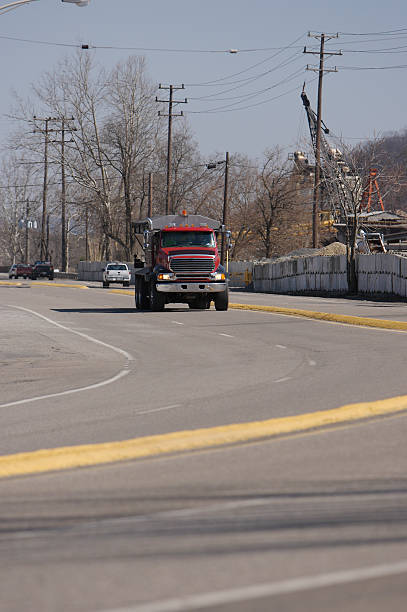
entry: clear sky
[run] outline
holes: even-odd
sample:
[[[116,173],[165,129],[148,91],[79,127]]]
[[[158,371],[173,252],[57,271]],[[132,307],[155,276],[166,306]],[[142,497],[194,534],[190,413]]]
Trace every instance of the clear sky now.
[[[30,83],[35,82],[44,71],[52,69],[60,57],[77,52],[74,48],[84,42],[97,47],[117,47],[91,50],[97,61],[108,67],[130,55],[144,55],[152,82],[179,85],[184,82],[187,88],[180,95],[190,100],[183,108],[202,153],[210,158],[211,152],[240,152],[259,159],[266,148],[279,144],[291,151],[301,148],[301,142],[308,134],[300,94],[303,81],[308,80],[307,90],[312,106],[316,109],[316,73],[304,71],[307,64],[317,65],[318,57],[302,54],[303,47],[316,48],[319,42],[306,36],[308,32],[344,33],[327,44],[327,49],[342,50],[344,55],[326,59],[326,66],[338,66],[338,72],[329,74],[324,78],[324,120],[332,131],[345,137],[349,142],[406,128],[407,52],[407,2],[403,0],[308,0],[204,0],[90,0],[90,5],[82,8],[56,0],[38,0],[0,16],[0,29],[2,92],[0,103],[0,143],[14,125],[4,116],[13,106],[12,88],[24,96],[28,95]],[[11,38],[70,45],[75,47],[17,41]],[[355,70],[350,67],[367,67],[375,70]],[[239,49],[237,54],[228,53],[229,49]],[[11,0],[0,0],[1,6]]]

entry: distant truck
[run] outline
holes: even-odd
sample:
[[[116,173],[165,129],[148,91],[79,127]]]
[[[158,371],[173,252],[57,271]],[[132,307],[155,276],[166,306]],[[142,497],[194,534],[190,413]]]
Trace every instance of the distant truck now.
[[[152,217],[133,223],[135,234],[144,236],[143,248],[145,256],[145,263],[143,267],[135,270],[135,301],[137,309],[158,311],[163,310],[167,303],[187,303],[191,309],[208,309],[213,300],[216,310],[225,312],[228,308],[228,282],[226,269],[221,263],[216,234],[223,235],[223,240],[228,242],[230,234],[219,221],[199,215],[189,215],[185,210],[179,215],[169,215]]]
[[[34,281],[39,278],[48,277],[49,281],[54,279],[54,267],[52,263],[48,261],[36,261],[32,269],[31,277]]]
[[[126,263],[119,262],[109,262],[103,270],[102,284],[106,289],[112,283],[120,283],[124,287],[128,287],[130,284],[131,277],[129,269]]]

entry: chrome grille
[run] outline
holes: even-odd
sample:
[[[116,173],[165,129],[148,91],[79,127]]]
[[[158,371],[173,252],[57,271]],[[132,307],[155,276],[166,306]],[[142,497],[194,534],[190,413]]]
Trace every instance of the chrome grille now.
[[[189,257],[175,256],[170,258],[169,265],[170,263],[170,269],[179,277],[185,277],[196,276],[198,277],[207,276],[214,271],[215,263],[215,259],[213,256],[207,257]]]

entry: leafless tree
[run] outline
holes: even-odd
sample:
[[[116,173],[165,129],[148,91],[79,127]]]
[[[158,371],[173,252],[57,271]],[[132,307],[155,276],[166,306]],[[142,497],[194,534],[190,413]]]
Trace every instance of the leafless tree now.
[[[282,150],[277,147],[266,152],[265,160],[259,173],[259,179],[256,197],[256,231],[261,243],[261,254],[268,259],[272,255],[274,239],[273,233],[277,236],[279,231],[278,222],[283,212],[293,207],[293,203],[295,200],[295,190],[290,179],[291,175],[291,171],[287,160],[283,160]]]

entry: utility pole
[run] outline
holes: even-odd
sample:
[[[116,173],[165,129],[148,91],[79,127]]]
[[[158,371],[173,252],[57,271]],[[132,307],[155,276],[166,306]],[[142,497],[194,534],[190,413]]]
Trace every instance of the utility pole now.
[[[75,120],[73,117],[68,118],[64,117],[53,117],[41,118],[34,116],[34,122],[44,122],[44,127],[41,129],[38,128],[34,129],[34,133],[41,132],[44,136],[44,171],[43,194],[42,220],[41,227],[41,246],[40,259],[48,258],[49,240],[49,228],[46,230],[47,222],[49,225],[49,215],[47,215],[47,198],[48,176],[48,155],[49,143],[52,142],[61,144],[61,269],[66,272],[67,260],[66,231],[66,191],[65,168],[65,146],[66,142],[73,142],[65,140],[65,133],[68,132],[76,131],[76,128],[67,126],[66,122]],[[62,137],[62,141],[50,141],[50,133],[61,133]],[[61,128],[55,128],[51,129],[49,126],[50,122],[61,122]]]
[[[29,237],[28,233],[29,225],[29,216],[30,212],[29,201],[27,198],[26,204],[26,208],[25,227],[25,263],[28,263],[29,259],[28,257],[29,253]]]
[[[148,217],[151,218],[152,216],[152,204],[153,184],[153,176],[152,172],[149,172],[149,178],[148,197]]]
[[[34,129],[34,133],[40,132],[40,133],[44,134],[44,168],[43,191],[42,217],[41,224],[41,233],[40,256],[41,261],[45,259],[48,249],[48,245],[46,239],[47,211],[47,197],[48,175],[48,156],[49,134],[50,131],[49,126],[49,122],[52,121],[52,117],[44,118],[39,118],[34,115],[34,122],[39,121],[44,122],[45,125],[43,129]]]
[[[53,142],[61,145],[61,268],[62,272],[67,272],[67,235],[66,212],[66,186],[65,163],[65,143],[74,142],[72,138],[66,142],[65,137],[65,133],[71,133],[77,130],[77,128],[69,126],[68,122],[74,121],[74,117],[62,117],[56,121],[61,122],[61,128],[53,130],[55,132],[61,134],[61,141],[53,141]]]
[[[222,235],[221,254],[221,261],[222,265],[224,265],[226,249],[226,235],[225,233],[228,222],[228,184],[229,162],[229,152],[226,152],[225,163],[224,186],[223,212],[222,223],[224,227],[224,231]]]
[[[320,51],[308,51],[305,46],[303,52],[305,54],[319,55],[319,68],[312,67],[307,65],[306,69],[319,73],[318,84],[317,126],[316,134],[315,161],[315,173],[313,199],[312,222],[312,246],[316,249],[319,245],[319,220],[320,198],[321,176],[321,134],[322,112],[322,85],[324,72],[337,72],[337,68],[329,69],[324,69],[324,60],[325,56],[343,55],[341,51],[337,52],[325,52],[325,41],[339,37],[339,34],[331,35],[326,35],[325,33],[317,34],[312,34],[310,31],[307,36],[315,38],[320,40]]]
[[[89,248],[88,229],[89,220],[88,217],[89,214],[88,209],[88,202],[86,202],[85,209],[85,261],[89,261]]]
[[[167,214],[173,213],[173,209],[171,199],[171,177],[172,155],[172,117],[183,116],[183,110],[179,113],[173,113],[173,105],[178,104],[187,103],[188,101],[186,97],[183,101],[173,99],[173,92],[176,90],[184,90],[184,83],[180,86],[169,85],[168,87],[159,84],[159,89],[169,90],[169,100],[159,100],[156,95],[156,102],[164,103],[168,103],[168,114],[161,113],[161,111],[157,111],[159,116],[168,116],[168,133],[167,156],[167,175],[166,198],[166,208],[165,213]]]
[[[50,214],[47,214],[46,227],[46,244],[45,259],[48,261],[52,261],[50,260],[49,251],[49,230]]]

